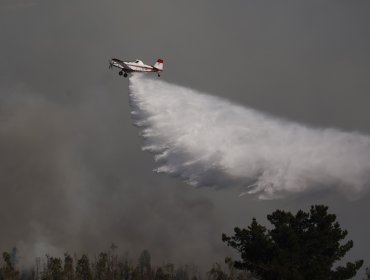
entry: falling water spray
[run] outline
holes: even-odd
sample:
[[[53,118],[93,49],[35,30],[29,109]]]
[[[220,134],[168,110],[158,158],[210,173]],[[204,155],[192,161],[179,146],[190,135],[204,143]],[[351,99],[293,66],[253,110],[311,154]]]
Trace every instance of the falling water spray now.
[[[130,98],[134,123],[139,127],[144,141],[143,150],[153,152],[156,163],[155,171],[181,177],[190,184],[196,186],[213,186],[223,188],[235,186],[244,187],[247,193],[257,193],[259,198],[274,198],[316,189],[336,188],[350,194],[357,194],[367,189],[370,182],[370,137],[353,132],[343,132],[338,130],[311,128],[262,113],[250,108],[234,104],[224,99],[201,93],[195,90],[134,74],[130,79]]]

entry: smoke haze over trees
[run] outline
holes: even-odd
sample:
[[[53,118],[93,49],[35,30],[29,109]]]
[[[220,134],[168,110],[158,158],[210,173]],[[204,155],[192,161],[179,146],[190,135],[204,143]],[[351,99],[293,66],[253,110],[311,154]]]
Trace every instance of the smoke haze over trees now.
[[[151,255],[148,250],[143,250],[137,260],[133,261],[127,254],[118,253],[118,247],[113,243],[108,250],[92,257],[85,254],[81,255],[64,253],[64,258],[47,255],[42,258],[35,258],[33,265],[24,266],[19,261],[19,252],[15,247],[10,253],[4,252],[0,261],[0,280],[203,280],[284,280],[315,279],[320,280],[333,279],[352,279],[363,264],[363,260],[348,262],[344,265],[336,265],[354,245],[352,239],[343,243],[348,234],[347,230],[342,230],[336,219],[336,214],[328,214],[328,207],[323,205],[314,205],[308,213],[301,210],[294,214],[280,210],[275,211],[267,217],[274,227],[268,230],[254,219],[246,229],[235,228],[233,237],[222,234],[222,241],[239,252],[239,256],[235,262],[231,257],[225,257],[225,264],[216,263],[205,273],[194,264],[183,264],[179,266],[171,262],[153,263]],[[366,271],[367,280],[370,274],[368,267]]]
[[[248,272],[237,272],[233,270],[232,266],[222,267],[217,263],[206,273],[200,271],[198,267],[194,265],[189,265],[177,266],[172,263],[167,263],[156,265],[152,264],[150,253],[146,250],[142,251],[137,261],[132,260],[127,256],[120,256],[115,251],[116,247],[111,247],[111,250],[103,252],[94,257],[90,257],[84,254],[80,256],[65,253],[63,257],[59,257],[47,256],[43,258],[37,258],[32,266],[27,268],[19,269],[19,266],[14,264],[9,253],[3,253],[3,260],[0,261],[0,280],[17,280],[21,279],[26,280],[82,280],[199,280],[203,279],[214,280],[251,280],[253,279]]]

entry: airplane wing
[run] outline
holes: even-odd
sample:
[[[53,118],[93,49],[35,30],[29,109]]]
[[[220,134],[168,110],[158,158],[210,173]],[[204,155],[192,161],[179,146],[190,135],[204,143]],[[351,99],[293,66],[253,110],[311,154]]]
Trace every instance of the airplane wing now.
[[[111,59],[109,63],[110,68],[115,67],[119,68],[123,70],[125,69],[127,70],[130,68],[125,64],[126,63],[118,59]]]

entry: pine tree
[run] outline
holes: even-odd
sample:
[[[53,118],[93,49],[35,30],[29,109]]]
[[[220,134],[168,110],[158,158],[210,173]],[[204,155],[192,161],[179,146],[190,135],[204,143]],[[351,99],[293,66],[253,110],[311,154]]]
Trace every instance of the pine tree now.
[[[56,258],[47,256],[47,278],[45,279],[56,280],[62,280],[63,276],[62,264],[62,260],[60,258]]]
[[[76,278],[78,280],[92,280],[92,275],[90,267],[90,263],[88,258],[87,255],[82,255],[82,257],[77,261],[76,270],[76,274],[75,272]]]
[[[235,235],[230,237],[223,234],[221,239],[240,253],[241,260],[234,263],[235,268],[251,271],[263,279],[280,279],[291,280],[309,279],[313,280],[318,279],[349,279],[355,276],[357,272],[362,265],[364,261],[348,262],[344,267],[340,266],[332,270],[334,263],[342,259],[347,252],[353,247],[353,241],[350,240],[341,245],[341,241],[347,236],[348,232],[341,229],[335,215],[327,213],[328,207],[320,205],[312,206],[309,213],[300,211],[295,215],[289,212],[278,210],[267,216],[273,228],[268,230],[254,219],[247,229],[235,228]]]
[[[97,280],[103,280],[108,279],[109,268],[108,259],[108,255],[105,253],[100,253],[95,267],[95,277],[93,277]]]

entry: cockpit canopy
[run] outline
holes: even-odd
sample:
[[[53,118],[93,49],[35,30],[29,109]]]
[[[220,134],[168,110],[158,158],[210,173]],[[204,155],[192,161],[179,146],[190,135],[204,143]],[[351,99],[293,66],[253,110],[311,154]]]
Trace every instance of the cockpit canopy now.
[[[143,62],[142,61],[137,59],[136,61],[135,59],[135,63],[138,64],[143,64]]]

